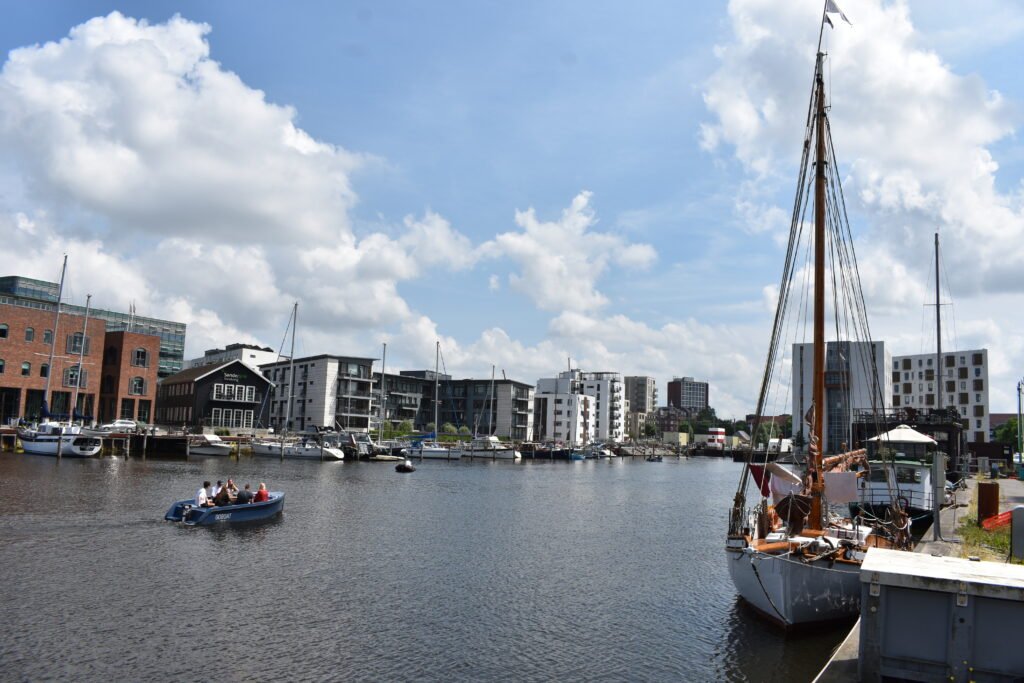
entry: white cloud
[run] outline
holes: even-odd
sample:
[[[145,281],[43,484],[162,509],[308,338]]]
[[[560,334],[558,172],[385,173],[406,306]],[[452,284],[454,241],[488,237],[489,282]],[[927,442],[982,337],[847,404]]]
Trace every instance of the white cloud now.
[[[37,241],[54,240],[74,254],[76,271],[105,272],[109,308],[125,307],[128,300],[144,299],[152,315],[174,315],[189,325],[190,352],[235,339],[210,339],[200,330],[234,330],[242,337],[268,333],[296,299],[302,301],[309,331],[394,324],[414,315],[398,291],[398,283],[422,276],[427,268],[467,268],[478,258],[468,239],[435,212],[408,218],[393,233],[354,234],[349,215],[357,200],[350,174],[376,159],[314,139],[296,125],[296,111],[273,103],[210,58],[209,26],[177,17],[155,26],[114,13],[74,27],[62,41],[12,50],[0,74],[0,140],[25,179],[27,206],[7,206],[8,211],[44,215],[50,227]],[[19,228],[23,233],[37,229],[28,221]]]
[[[1019,194],[1000,194],[996,180],[999,169],[988,147],[1012,134],[1021,112],[976,75],[959,75],[935,52],[923,46],[925,40],[913,24],[907,3],[867,0],[845,9],[855,25],[825,29],[826,73],[831,123],[848,203],[858,238],[858,256],[869,312],[876,315],[876,337],[902,338],[908,320],[917,321],[930,284],[932,233],[941,231],[948,286],[972,318],[983,319],[989,309],[985,301],[1002,293],[1024,294],[1024,205]],[[809,98],[820,2],[777,3],[770,0],[733,0],[728,7],[734,36],[717,50],[722,65],[707,81],[703,98],[714,118],[702,127],[701,140],[705,150],[716,151],[727,145],[746,170],[747,185],[756,182],[768,190],[783,207],[790,206],[796,156]],[[1005,344],[1006,322],[974,337],[975,343],[993,349]]]
[[[502,233],[481,247],[481,254],[492,257],[506,256],[516,263],[520,270],[508,276],[511,287],[528,297],[541,309],[554,312],[595,310],[609,301],[597,288],[597,282],[612,264],[626,268],[646,268],[656,260],[657,254],[649,244],[629,243],[621,236],[592,230],[598,221],[590,205],[591,192],[580,192],[557,221],[540,221],[533,208],[516,212],[515,220],[521,231]]]

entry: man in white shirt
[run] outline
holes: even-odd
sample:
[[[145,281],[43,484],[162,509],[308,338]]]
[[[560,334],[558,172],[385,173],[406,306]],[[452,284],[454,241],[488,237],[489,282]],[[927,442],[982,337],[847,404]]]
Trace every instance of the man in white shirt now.
[[[221,489],[223,484],[221,480],[218,480],[215,485],[210,492],[210,496],[211,500],[219,493]]]
[[[214,505],[208,494],[208,490],[211,482],[205,481],[202,486],[197,492],[195,498],[195,505],[198,507],[209,507]]]

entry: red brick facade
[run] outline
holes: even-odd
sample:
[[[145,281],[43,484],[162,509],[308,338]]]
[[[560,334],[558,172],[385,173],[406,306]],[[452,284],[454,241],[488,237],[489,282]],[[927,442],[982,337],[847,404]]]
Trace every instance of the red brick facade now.
[[[107,333],[105,338],[98,417],[101,422],[109,422],[118,419],[131,419],[146,424],[153,423],[158,375],[160,340],[157,336],[120,331]]]
[[[86,334],[85,353],[82,362],[84,373],[78,396],[77,410],[81,415],[105,422],[119,417],[125,400],[129,400],[133,419],[139,419],[139,409],[148,406],[149,414],[146,422],[151,422],[155,401],[160,341],[158,336],[121,332],[106,333],[106,322],[90,317]],[[54,325],[54,312],[0,303],[0,422],[7,424],[10,420],[23,417],[30,420],[38,417],[46,389],[47,378],[43,368],[47,363],[51,348],[50,339]],[[62,313],[54,340],[54,357],[50,385],[50,411],[54,414],[69,414],[75,389],[79,358],[78,345],[85,320],[83,316]],[[146,366],[133,365],[136,348],[145,352]],[[109,415],[104,409],[103,398],[111,401],[117,414]],[[108,381],[111,392],[101,391],[101,382]],[[133,378],[142,377],[141,388],[137,380],[132,386]]]
[[[0,415],[5,424],[12,417],[35,418],[40,411],[47,384],[46,369],[50,352],[50,339],[54,325],[54,312],[4,304],[0,304]],[[84,316],[62,314],[54,340],[54,355],[50,386],[51,396],[49,406],[52,413],[69,413],[71,400],[74,394],[79,356],[76,337],[80,337],[83,329]],[[82,361],[84,373],[78,395],[78,411],[84,415],[94,415],[100,380],[100,363],[106,324],[101,320],[89,319],[86,335],[86,351]]]

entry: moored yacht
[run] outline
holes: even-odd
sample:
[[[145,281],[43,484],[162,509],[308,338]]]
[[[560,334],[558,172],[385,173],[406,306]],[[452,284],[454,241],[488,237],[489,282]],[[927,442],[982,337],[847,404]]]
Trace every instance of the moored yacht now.
[[[503,443],[495,436],[491,436],[475,438],[468,443],[464,443],[453,449],[453,457],[485,458],[494,459],[511,459],[516,460],[522,458],[521,453],[510,444]]]
[[[102,441],[99,437],[82,434],[81,426],[55,422],[46,422],[33,429],[18,429],[18,437],[26,454],[57,456],[59,447],[61,457],[93,457],[101,451]]]

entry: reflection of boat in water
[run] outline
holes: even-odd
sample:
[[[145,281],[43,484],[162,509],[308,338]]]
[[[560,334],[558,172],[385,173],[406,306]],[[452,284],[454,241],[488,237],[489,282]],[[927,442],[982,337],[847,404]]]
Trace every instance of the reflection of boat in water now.
[[[189,436],[188,446],[190,455],[226,456],[231,454],[233,448],[232,444],[224,442],[219,436],[212,434],[197,434]]]
[[[799,308],[800,294],[790,294],[808,252],[812,252],[813,316],[812,370],[807,377],[813,394],[810,410],[803,416],[809,427],[809,453],[806,471],[798,475],[775,463],[745,462],[730,514],[725,551],[728,570],[739,595],[766,617],[785,627],[856,617],[860,608],[860,568],[869,547],[910,547],[906,515],[896,507],[876,527],[868,526],[839,515],[828,507],[857,501],[857,473],[852,469],[865,461],[865,450],[849,450],[832,441],[839,454],[824,458],[826,413],[832,394],[826,392],[825,289],[827,271],[838,289],[828,297],[836,302],[836,329],[856,338],[840,342],[849,362],[853,340],[872,348],[865,306],[832,143],[825,94],[823,59],[819,41],[810,107],[805,124],[802,157],[784,269],[752,434],[758,433],[772,411],[774,376],[787,366],[782,349],[803,336],[787,318]],[[868,353],[857,370],[875,384],[889,370]],[[806,245],[805,212],[809,210],[812,187],[814,216],[812,245]],[[760,494],[755,505],[747,508],[747,487],[752,480]],[[831,386],[843,383],[834,376],[853,371],[847,366],[830,379]],[[868,391],[881,396],[883,390],[875,386]],[[826,252],[832,255],[831,263],[826,265]]]
[[[18,429],[18,437],[25,453],[35,455],[58,456],[58,443],[61,457],[93,457],[101,451],[102,441],[99,437],[91,436],[82,433],[81,427],[64,423],[52,422],[46,422],[33,429]]]
[[[285,494],[281,492],[269,492],[269,500],[263,502],[209,507],[196,507],[194,498],[175,502],[165,515],[165,520],[182,523],[187,526],[211,526],[216,524],[253,522],[271,519],[283,511]]]

